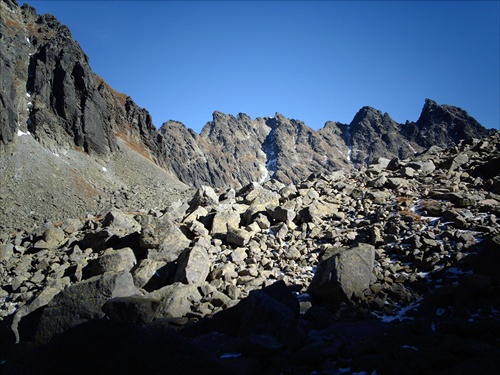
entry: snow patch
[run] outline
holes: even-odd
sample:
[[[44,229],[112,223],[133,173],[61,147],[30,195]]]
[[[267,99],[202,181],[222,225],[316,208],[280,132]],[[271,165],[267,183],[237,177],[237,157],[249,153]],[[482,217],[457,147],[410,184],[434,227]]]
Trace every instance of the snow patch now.
[[[259,163],[258,169],[259,167],[259,172],[261,176],[259,180],[260,185],[261,184],[269,179],[269,172],[264,163]],[[266,157],[265,153],[261,150],[259,150],[259,156],[261,156],[264,158]],[[260,157],[258,160],[260,161]]]
[[[379,312],[373,312],[372,314],[379,318],[382,322],[388,323],[392,322],[396,320],[402,321],[406,319],[414,320],[410,317],[405,316],[407,313],[419,307],[422,300],[422,296],[409,305],[402,307],[396,313],[392,315],[389,315],[383,314]]]
[[[53,155],[57,157],[61,157],[60,156],[59,154],[54,152]]]
[[[351,139],[351,135],[350,128],[348,125],[346,128],[346,144],[348,149],[347,158],[350,162],[351,161],[353,149]]]
[[[414,155],[418,153],[411,145],[409,142],[406,142],[410,149],[414,154]]]
[[[259,170],[261,174],[261,179],[260,177],[259,183],[261,184],[267,180],[268,178],[269,180],[269,172],[265,165],[260,164],[259,166]]]
[[[107,172],[108,171],[106,167],[102,167],[102,171]]]
[[[351,368],[349,367],[345,368],[341,368],[339,367],[336,374],[342,374],[351,372]]]
[[[29,130],[28,132],[24,132],[19,129],[18,130],[17,135],[19,136],[30,135],[30,134]]]

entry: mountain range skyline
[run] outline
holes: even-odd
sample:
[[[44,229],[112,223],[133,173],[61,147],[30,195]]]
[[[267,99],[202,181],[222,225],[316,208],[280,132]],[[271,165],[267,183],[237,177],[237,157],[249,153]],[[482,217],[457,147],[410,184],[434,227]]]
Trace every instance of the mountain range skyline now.
[[[320,129],[328,120],[349,124],[360,107],[369,106],[388,112],[397,123],[417,120],[423,99],[428,98],[464,108],[486,128],[499,128],[499,9],[498,2],[366,2],[179,2],[161,1],[148,3],[133,1],[89,2],[27,1],[41,14],[51,13],[67,26],[89,57],[92,69],[117,90],[131,96],[136,103],[149,111],[157,128],[170,119],[181,122],[198,133],[216,111],[234,115],[244,113],[253,118],[274,116],[275,112],[303,121],[314,129]]]

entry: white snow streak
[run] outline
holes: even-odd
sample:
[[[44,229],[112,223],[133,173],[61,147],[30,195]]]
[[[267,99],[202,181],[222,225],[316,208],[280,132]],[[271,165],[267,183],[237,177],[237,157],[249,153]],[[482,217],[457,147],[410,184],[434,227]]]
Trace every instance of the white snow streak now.
[[[351,135],[350,128],[351,127],[347,126],[346,131],[346,143],[348,148],[348,152],[347,157],[350,162],[351,160],[352,155],[353,147],[352,149]]]
[[[397,320],[401,321],[405,319],[409,319],[413,320],[413,318],[405,316],[407,315],[405,314],[419,307],[422,297],[420,297],[412,303],[406,306],[400,308],[398,312],[397,312],[393,315],[388,315],[377,312],[373,312],[373,315],[377,316],[382,322],[389,323],[393,321]]]
[[[29,130],[28,132],[24,132],[19,129],[18,128],[18,132],[17,135],[19,136],[30,135]]]
[[[414,154],[415,154],[419,153],[413,148],[409,142],[406,142],[409,147]]]

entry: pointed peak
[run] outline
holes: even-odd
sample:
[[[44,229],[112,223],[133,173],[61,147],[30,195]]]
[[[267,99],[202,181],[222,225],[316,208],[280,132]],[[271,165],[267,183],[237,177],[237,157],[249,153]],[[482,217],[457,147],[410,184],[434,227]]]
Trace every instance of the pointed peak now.
[[[380,114],[381,116],[382,112],[381,111],[373,107],[369,106],[364,106],[357,112],[366,113],[373,113]]]
[[[212,113],[213,120],[215,121],[216,119],[223,118],[227,117],[228,116],[224,113],[220,111],[216,110]]]
[[[433,109],[439,107],[439,105],[435,101],[428,98],[425,99],[424,109]]]
[[[368,106],[364,106],[356,113],[352,121],[351,120],[351,124],[358,123],[366,119],[382,118],[383,117],[382,112],[372,107]]]
[[[242,112],[240,112],[239,114],[238,112],[237,119],[240,120],[251,120],[251,117],[246,114]]]
[[[278,112],[276,112],[274,117],[277,121],[278,120],[282,121],[286,119],[286,117],[280,113]]]

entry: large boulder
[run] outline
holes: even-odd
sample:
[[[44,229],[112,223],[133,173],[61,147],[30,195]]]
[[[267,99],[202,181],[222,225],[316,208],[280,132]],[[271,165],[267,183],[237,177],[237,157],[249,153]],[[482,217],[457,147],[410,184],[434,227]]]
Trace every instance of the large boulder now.
[[[202,185],[197,191],[194,196],[190,203],[190,207],[207,206],[216,206],[219,202],[219,198],[214,189],[210,186]]]
[[[176,276],[176,281],[177,281],[189,284],[199,285],[205,281],[210,271],[211,262],[207,250],[202,246],[197,244],[191,249],[186,249],[179,258],[178,266]]]
[[[183,317],[192,311],[192,306],[200,301],[202,297],[196,285],[187,285],[177,282],[154,291],[149,294],[150,297],[160,301],[156,314],[157,318],[169,317],[176,318]]]
[[[230,229],[227,234],[227,242],[234,245],[239,246],[245,246],[248,244],[252,237],[252,232],[247,231],[246,229],[242,229],[230,228]]]
[[[103,305],[102,309],[108,318],[118,322],[140,324],[151,323],[156,317],[156,312],[158,309],[160,303],[160,299],[153,298],[146,296],[129,296],[125,297],[118,297],[110,299]]]
[[[106,227],[109,234],[114,235],[121,237],[131,234],[131,233],[140,232],[141,228],[140,224],[135,220],[131,214],[126,214],[118,210],[111,210],[105,217],[103,222],[103,226]]]
[[[474,254],[469,256],[466,260],[475,274],[491,277],[494,282],[498,285],[500,285],[500,276],[498,271],[500,259],[500,235],[499,235],[485,239],[478,247],[478,251]]]
[[[61,228],[57,227],[51,227],[46,230],[43,235],[42,239],[41,239],[34,244],[37,249],[53,249],[58,247],[64,243],[65,239],[65,233]]]
[[[272,210],[280,204],[279,199],[279,195],[277,192],[269,190],[259,186],[257,186],[245,196],[245,203],[249,205],[248,209],[244,212],[243,217],[247,222],[253,221],[254,216],[260,212],[266,212],[266,208]]]
[[[223,238],[227,235],[228,230],[232,228],[239,228],[240,220],[241,222],[240,214],[230,207],[229,207],[217,212],[216,212],[213,218],[211,231],[210,233],[213,237],[218,238],[220,237]]]
[[[42,311],[41,309],[49,304],[52,299],[61,292],[65,285],[61,282],[52,287],[47,287],[42,290],[31,302],[25,305],[18,309],[13,318],[11,325],[12,332],[14,333],[15,339],[17,343],[26,339],[30,339],[32,337],[26,337],[25,338],[25,334],[29,336],[33,333],[25,330],[21,330],[20,328],[23,318],[29,316],[36,311]],[[23,333],[21,336],[21,331]]]
[[[326,252],[319,263],[315,274],[308,288],[308,292],[320,303],[331,309],[335,310],[340,306],[342,302],[349,302],[353,300],[353,297],[363,297],[363,291],[369,288],[374,276],[373,271],[375,255],[375,251],[374,246],[367,244],[362,243],[352,248],[334,248]]]
[[[142,231],[140,239],[140,246],[147,251],[147,257],[153,260],[171,262],[176,260],[185,248],[186,249],[190,244],[190,241],[173,221],[165,217],[155,218],[148,216],[142,224]]]
[[[90,264],[90,275],[94,276],[102,274],[106,272],[120,272],[124,271],[127,272],[131,270],[137,262],[133,250],[130,248],[125,248],[117,250],[110,248],[105,250],[101,255]]]
[[[248,297],[244,299],[237,305],[216,314],[211,318],[205,318],[195,325],[185,327],[183,333],[188,336],[194,336],[215,331],[231,336],[254,340],[258,338],[271,338],[276,341],[282,346],[292,349],[297,349],[304,339],[304,334],[298,323],[299,313],[299,302],[292,294],[290,290],[283,281],[279,281],[263,289],[251,291]]]
[[[36,342],[47,342],[55,335],[64,332],[70,328],[88,321],[102,318],[104,315],[102,307],[109,298],[130,296],[139,293],[134,285],[132,275],[128,272],[122,272],[120,273],[106,273],[72,285],[54,297],[50,302],[41,315],[36,334]]]

